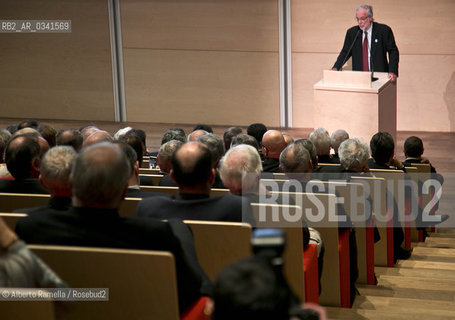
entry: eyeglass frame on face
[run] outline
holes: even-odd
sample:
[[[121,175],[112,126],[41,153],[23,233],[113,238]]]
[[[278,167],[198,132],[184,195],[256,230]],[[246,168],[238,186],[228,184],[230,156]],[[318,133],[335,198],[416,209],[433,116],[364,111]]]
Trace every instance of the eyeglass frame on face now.
[[[370,19],[370,16],[367,16],[358,18],[357,17],[355,18],[357,22],[364,21],[366,21],[369,17]]]

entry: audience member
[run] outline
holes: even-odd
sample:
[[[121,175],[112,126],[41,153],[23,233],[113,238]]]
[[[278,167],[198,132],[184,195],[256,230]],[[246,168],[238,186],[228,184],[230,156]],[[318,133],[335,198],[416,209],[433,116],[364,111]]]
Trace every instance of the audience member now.
[[[19,240],[16,234],[9,228],[0,216],[0,287],[23,288],[66,288],[67,286],[47,265],[30,250],[27,247],[23,241]]]
[[[209,133],[210,132],[208,132],[204,130],[195,130],[188,135],[187,140],[189,142],[193,141],[197,141],[198,138]]]
[[[221,179],[226,187],[230,189],[231,193],[237,195],[257,195],[259,191],[259,185],[260,175],[262,171],[262,165],[260,157],[256,149],[249,145],[241,144],[230,148],[221,161],[220,172]],[[260,201],[251,201],[255,203]]]
[[[225,149],[227,152],[231,146],[232,138],[242,133],[242,129],[239,127],[230,127],[224,131],[223,137]]]
[[[373,157],[368,160],[368,167],[371,169],[390,169],[391,167],[405,171],[403,166],[394,156],[395,148],[395,144],[393,138],[389,133],[385,132],[378,132],[371,138],[370,143],[371,156]]]
[[[262,140],[264,135],[267,131],[267,129],[265,125],[261,123],[255,123],[248,126],[247,130],[247,134],[254,137],[258,143],[258,144],[261,148],[262,142]]]
[[[7,145],[5,152],[5,160],[8,170],[14,178],[16,180],[0,180],[0,192],[19,193],[33,193],[44,194],[49,193],[40,184],[38,179],[40,171],[39,172],[40,162],[40,145],[39,145],[37,136],[27,135],[21,135],[11,138]]]
[[[213,168],[212,155],[209,149],[203,144],[199,142],[188,142],[177,149],[172,158],[172,168],[170,174],[179,187],[179,195],[176,199],[172,199],[161,197],[155,197],[147,199],[143,199],[137,206],[136,215],[140,217],[150,217],[162,219],[176,218],[194,220],[230,221],[237,222],[241,222],[243,212],[246,221],[251,222],[251,209],[247,200],[239,196],[229,194],[224,196],[210,198],[211,185],[213,184],[215,173],[215,169]]]
[[[56,144],[56,136],[57,132],[55,128],[52,126],[48,124],[40,124],[38,128],[38,131],[42,137],[46,140],[49,145],[49,148],[51,148],[55,146]]]
[[[219,162],[223,156],[225,152],[224,144],[222,139],[218,136],[212,133],[199,137],[198,140],[196,140],[207,146],[210,151],[212,155],[212,163],[215,170],[215,178],[211,188],[226,188],[220,178],[218,168]]]
[[[289,134],[285,132],[282,132],[282,134],[285,140],[287,145],[288,145],[294,142],[294,138]]]
[[[370,149],[372,158],[368,159],[367,164],[370,169],[381,169],[390,170],[391,168],[398,169],[405,169],[399,161],[394,158],[394,151],[395,145],[392,136],[386,132],[379,132],[374,135],[370,141]],[[399,212],[397,202],[397,200],[391,192],[387,191],[386,199],[393,199],[393,222],[394,226],[393,231],[394,253],[394,261],[401,259],[408,259],[411,254],[411,250],[401,247],[404,240],[404,234],[398,214]],[[406,198],[411,199],[412,195],[412,192],[405,195]],[[340,151],[340,158],[341,156],[341,149]]]
[[[231,148],[241,144],[244,144],[249,145],[257,149],[259,155],[259,146],[257,141],[254,137],[247,134],[238,134],[238,135],[233,137],[231,143]]]
[[[129,127],[122,128],[117,131],[114,135],[113,137],[115,140],[119,140],[122,137],[128,132],[133,129],[131,128],[133,127],[127,126]]]
[[[316,148],[312,142],[308,139],[299,139],[294,142],[300,144],[309,152],[309,153],[312,164],[313,169],[317,169],[318,163],[318,158]]]
[[[131,146],[131,145],[124,141],[120,140],[113,143],[118,145],[125,155],[130,165],[130,177],[128,181],[128,189],[125,196],[128,197],[144,198],[156,195],[157,194],[153,192],[149,192],[141,190],[140,185],[139,166],[139,162],[137,159],[137,152]],[[138,140],[140,138],[136,137]]]
[[[161,144],[162,145],[172,140],[175,140],[180,141],[183,143],[185,143],[187,141],[185,133],[182,129],[178,128],[174,129],[170,129],[166,131],[163,135],[162,139]]]
[[[126,191],[130,174],[129,164],[125,156],[118,146],[108,143],[100,143],[83,149],[77,158],[72,171],[73,191],[73,207],[65,213],[50,212],[29,216],[19,220],[16,226],[16,233],[28,243],[68,245],[75,246],[161,250],[173,253],[176,264],[180,313],[182,312],[196,300],[200,297],[202,270],[198,264],[193,250],[184,251],[182,248],[193,246],[192,239],[189,229],[178,220],[166,222],[155,220],[138,220],[134,218],[121,218],[117,212]]]
[[[318,157],[318,163],[335,163],[333,164],[339,163],[337,160],[332,158],[330,154],[331,140],[330,136],[326,129],[322,128],[318,128],[310,134],[309,138],[316,148],[317,153]]]
[[[57,133],[56,138],[56,145],[70,146],[73,147],[76,152],[79,152],[82,148],[83,141],[83,137],[81,133],[76,129],[62,129]]]
[[[337,129],[339,130],[334,131],[331,136],[331,147],[333,148],[334,152],[335,153],[331,156],[334,160],[339,162],[338,150],[341,143],[346,140],[349,139],[349,135],[346,131],[342,129]]]
[[[173,155],[177,149],[181,147],[184,143],[179,140],[172,140],[167,142],[160,147],[159,152],[157,158],[158,164],[160,168],[160,174],[163,174],[163,176],[160,180],[159,186],[178,186],[172,179],[169,173],[170,173],[172,166],[172,159]]]
[[[84,126],[80,128],[79,129],[79,130],[83,136],[84,140],[86,139],[92,134],[100,129],[93,125],[86,125],[88,126]]]
[[[38,129],[39,125],[38,121],[31,119],[27,119],[22,121],[17,125],[17,130],[20,130],[24,128],[32,128],[36,130]]]
[[[235,263],[224,268],[217,276],[214,284],[213,297],[206,311],[211,314],[213,320],[232,320],[230,319],[242,320],[259,319],[264,320],[319,319],[323,320],[327,319],[325,312],[322,308],[316,307],[309,309],[302,309],[300,303],[282,274],[282,270],[265,259],[257,256],[252,256]]]
[[[208,133],[213,133],[212,127],[210,125],[204,124],[197,124],[193,129],[192,131],[195,132],[193,131],[199,130],[203,130],[207,132]]]
[[[263,167],[263,172],[279,172],[279,159],[281,152],[285,149],[287,145],[285,140],[283,136],[280,131],[276,130],[268,130],[264,135],[262,139],[262,151],[264,156]]]
[[[83,146],[83,148],[85,148],[92,145],[103,142],[113,142],[114,140],[111,135],[107,132],[103,130],[96,130],[84,139]]]
[[[65,211],[70,208],[72,200],[72,185],[70,179],[71,172],[77,153],[71,146],[58,146],[57,147],[51,148],[44,156],[41,162],[39,179],[42,186],[49,191],[51,197],[45,206],[19,209],[14,211],[17,212],[31,214],[38,214],[43,212],[58,211]]]
[[[4,156],[5,150],[9,140],[11,137],[11,133],[5,129],[1,129],[0,132],[0,179],[8,178],[12,177],[8,171],[5,161]]]

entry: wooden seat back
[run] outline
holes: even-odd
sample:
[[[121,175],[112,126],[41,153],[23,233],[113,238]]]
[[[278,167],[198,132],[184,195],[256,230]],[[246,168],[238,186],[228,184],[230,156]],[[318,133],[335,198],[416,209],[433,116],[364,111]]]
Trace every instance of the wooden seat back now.
[[[64,319],[85,319],[95,317],[99,319],[164,319],[175,320],[179,319],[176,276],[174,258],[172,254],[168,252],[133,250],[75,247],[36,245],[32,245],[28,247],[56,272],[71,288],[109,288],[109,301],[94,301],[74,302]]]
[[[213,281],[218,273],[226,266],[251,255],[251,247],[250,242],[252,231],[252,226],[246,223],[226,222],[202,221],[184,220],[185,224],[189,225],[192,231],[198,260],[200,264],[208,276]]]

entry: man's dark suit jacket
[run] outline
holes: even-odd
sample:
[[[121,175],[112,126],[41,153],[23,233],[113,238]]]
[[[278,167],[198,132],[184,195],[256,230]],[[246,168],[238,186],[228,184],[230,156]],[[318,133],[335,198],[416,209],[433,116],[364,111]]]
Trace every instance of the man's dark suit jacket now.
[[[398,76],[399,52],[395,42],[393,32],[389,26],[379,23],[373,22],[373,31],[371,39],[371,51],[370,55],[371,60],[370,67],[372,71],[393,73]],[[340,70],[344,59],[348,60],[352,55],[352,70],[357,71],[363,71],[362,41],[363,35],[361,31],[355,42],[351,52],[347,53],[354,40],[358,31],[361,30],[357,25],[347,30],[343,47],[333,67]],[[388,60],[387,60],[387,52],[388,54]]]
[[[188,220],[228,221],[229,222],[248,222],[254,224],[252,217],[251,207],[248,200],[243,197],[229,194],[219,197],[211,198],[205,195],[180,195],[175,199],[163,197],[154,197],[141,200],[137,205],[136,212],[136,217],[150,217],[160,219],[165,219],[176,218]]]
[[[69,211],[60,213],[52,212],[29,216],[19,220],[16,226],[16,232],[20,238],[30,244],[48,244],[74,246],[132,249],[170,251],[174,255],[176,263],[179,305],[181,313],[193,302],[200,297],[202,268],[198,265],[194,250],[182,250],[189,245],[194,245],[189,228],[180,221],[164,222],[152,219],[148,220],[132,218],[121,218],[116,209],[101,209],[82,207],[72,207]],[[184,232],[187,232],[187,237],[183,240]]]
[[[263,168],[263,172],[269,172],[276,173],[280,172],[279,167],[279,159],[275,158],[265,158],[263,162],[262,161]]]
[[[48,191],[42,187],[38,179],[25,179],[21,180],[0,180],[0,192],[9,193],[20,193],[41,194],[48,194]]]
[[[318,158],[318,163],[323,163],[336,164],[340,164],[340,161],[338,157],[332,157],[329,155],[319,155]]]

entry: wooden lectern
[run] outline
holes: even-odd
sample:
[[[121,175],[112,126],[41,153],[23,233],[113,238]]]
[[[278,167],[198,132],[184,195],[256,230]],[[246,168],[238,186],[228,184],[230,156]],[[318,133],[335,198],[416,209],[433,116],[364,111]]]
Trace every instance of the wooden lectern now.
[[[338,71],[324,70],[323,75],[323,79],[314,85],[314,128],[322,127],[328,130],[330,134],[338,129],[345,129],[349,134],[351,138],[359,138],[369,145],[369,142],[372,136],[379,131],[385,131],[390,133],[396,142],[396,84],[389,81],[387,73],[374,72],[374,76],[379,79],[373,82],[371,82],[371,72],[351,71]]]

